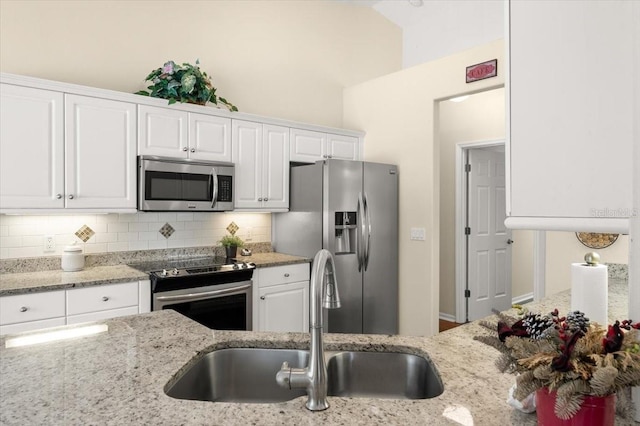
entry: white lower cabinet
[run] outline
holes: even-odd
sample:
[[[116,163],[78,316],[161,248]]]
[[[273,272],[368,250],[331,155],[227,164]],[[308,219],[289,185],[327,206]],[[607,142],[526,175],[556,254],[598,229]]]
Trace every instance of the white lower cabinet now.
[[[310,267],[308,263],[257,269],[254,275],[254,287],[256,288],[254,300],[254,320],[253,329],[259,331],[282,332],[308,332],[309,324],[309,281]]]
[[[101,320],[140,313],[150,312],[150,284],[148,280],[130,282],[104,285],[73,289],[0,297],[0,335],[8,334],[70,324]]]

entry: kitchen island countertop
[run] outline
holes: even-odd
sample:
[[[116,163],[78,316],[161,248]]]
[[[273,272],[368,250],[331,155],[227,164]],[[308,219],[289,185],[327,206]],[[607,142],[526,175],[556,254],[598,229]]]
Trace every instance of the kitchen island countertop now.
[[[514,411],[505,403],[507,391],[514,381],[513,375],[499,373],[493,363],[499,354],[495,349],[473,340],[473,336],[487,332],[475,321],[429,338],[404,336],[325,334],[326,349],[408,352],[429,357],[437,366],[444,384],[444,393],[436,398],[424,400],[402,400],[329,397],[330,409],[320,412],[310,412],[304,408],[305,396],[284,403],[264,404],[216,403],[173,399],[163,392],[165,384],[190,360],[212,350],[229,347],[308,348],[308,335],[304,333],[273,333],[212,331],[172,311],[163,311],[105,321],[109,332],[91,337],[19,348],[5,348],[5,339],[0,339],[0,425],[48,424],[161,425],[284,424],[361,425],[533,425],[537,423],[535,414],[525,414]],[[610,280],[609,312],[611,316],[627,317],[627,285],[625,281]],[[531,310],[545,312],[554,308],[566,311],[571,303],[567,291],[527,307]],[[617,418],[616,425],[634,425]]]

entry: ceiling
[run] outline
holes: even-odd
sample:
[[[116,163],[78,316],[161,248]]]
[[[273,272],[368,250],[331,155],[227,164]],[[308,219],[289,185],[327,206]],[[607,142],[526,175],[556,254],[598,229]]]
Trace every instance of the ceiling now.
[[[372,8],[395,24],[404,29],[406,27],[411,26],[424,20],[429,10],[431,10],[435,7],[439,7],[441,3],[447,3],[444,1],[436,1],[430,0],[426,2],[423,0],[342,0],[343,2],[360,6]]]

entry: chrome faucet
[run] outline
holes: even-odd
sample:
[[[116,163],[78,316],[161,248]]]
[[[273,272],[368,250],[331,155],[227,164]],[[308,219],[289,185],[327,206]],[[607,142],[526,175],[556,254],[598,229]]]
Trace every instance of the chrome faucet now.
[[[299,388],[306,388],[308,399],[305,407],[312,411],[326,410],[329,406],[326,398],[327,394],[327,372],[325,360],[322,333],[323,324],[322,307],[329,309],[339,308],[340,304],[333,257],[329,251],[322,249],[315,255],[312,268],[310,287],[310,332],[311,336],[309,365],[305,368],[291,368],[285,361],[276,376],[276,380],[279,385],[290,389]]]

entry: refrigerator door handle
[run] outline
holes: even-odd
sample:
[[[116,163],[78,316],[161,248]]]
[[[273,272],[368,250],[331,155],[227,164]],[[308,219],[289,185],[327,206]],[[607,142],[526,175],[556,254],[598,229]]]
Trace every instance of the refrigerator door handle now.
[[[358,231],[356,234],[356,252],[358,263],[358,272],[361,272],[363,267],[364,261],[364,251],[363,247],[365,232],[365,214],[364,203],[362,193],[358,193],[358,198],[357,211]]]
[[[371,231],[371,221],[370,214],[368,206],[367,196],[365,192],[363,202],[364,210],[365,224],[365,228],[366,234],[362,234],[366,237],[364,244],[364,258],[363,260],[365,272],[368,268],[369,258],[370,253]]]

